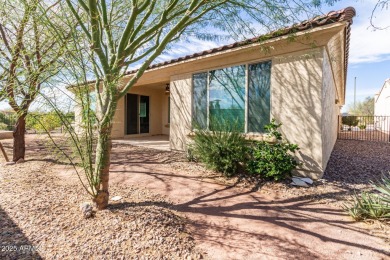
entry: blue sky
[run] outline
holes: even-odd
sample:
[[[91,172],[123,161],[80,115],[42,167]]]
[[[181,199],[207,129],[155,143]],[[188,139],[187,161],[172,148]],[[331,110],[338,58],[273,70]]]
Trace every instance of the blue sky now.
[[[334,10],[339,10],[351,6],[355,8],[357,13],[353,20],[349,56],[349,64],[347,78],[347,83],[346,104],[343,108],[343,112],[347,110],[349,104],[352,104],[354,100],[354,79],[356,76],[356,100],[360,101],[369,96],[374,96],[380,89],[383,85],[385,80],[390,78],[390,28],[383,30],[375,30],[370,23],[371,14],[377,0],[348,0],[338,2],[332,6],[323,5],[323,12],[327,13]],[[174,56],[180,53],[185,55],[191,53],[212,48],[221,45],[221,43],[207,42],[196,40],[196,44],[186,44],[175,50]],[[375,26],[383,27],[390,26],[390,9],[377,12],[373,21]],[[160,59],[165,60],[170,57],[164,56]]]
[[[353,1],[341,1],[337,4],[331,7],[325,7],[323,11],[338,10],[352,5],[356,10],[357,14],[353,21],[352,29],[348,72],[347,79],[347,87],[346,104],[352,104],[354,99],[354,78],[357,77],[356,82],[356,100],[362,100],[368,96],[372,96],[380,90],[386,79],[390,78],[390,29],[382,30],[375,30],[370,25],[370,17],[377,0],[357,0]],[[382,27],[390,26],[390,9],[377,12],[373,21],[374,25]],[[346,106],[342,109],[345,111]]]
[[[347,83],[346,104],[343,108],[343,112],[347,110],[349,104],[352,104],[354,99],[354,78],[357,77],[356,82],[356,100],[360,101],[369,96],[374,96],[380,89],[387,78],[390,78],[390,28],[383,30],[375,30],[370,23],[371,14],[377,0],[349,0],[345,1],[339,1],[335,4],[331,6],[324,5],[322,9],[325,14],[334,10],[339,10],[351,6],[355,8],[357,13],[353,20],[349,57],[349,64],[347,78]],[[198,39],[191,39],[191,43],[180,44],[176,47],[169,51],[169,55],[163,55],[158,59],[161,61],[166,60],[212,48],[225,44],[220,42],[202,41]],[[376,26],[383,27],[390,26],[390,9],[377,12],[373,21]]]
[[[356,10],[357,14],[352,25],[351,40],[347,84],[346,106],[342,110],[346,111],[347,106],[353,102],[354,98],[354,78],[357,77],[357,87],[356,100],[362,100],[368,96],[372,96],[379,91],[386,79],[390,77],[390,28],[383,30],[374,30],[370,25],[370,21],[371,13],[378,0],[349,0],[345,1],[340,1],[332,6],[323,6],[323,12],[326,13],[333,10],[339,10],[352,5]],[[188,42],[180,44],[169,50],[169,55],[162,55],[158,60],[160,61],[182,56],[224,45],[226,42],[220,42],[204,41],[193,38]],[[374,20],[375,25],[383,27],[390,26],[390,9],[377,12],[376,16]],[[0,103],[0,110],[8,106]]]

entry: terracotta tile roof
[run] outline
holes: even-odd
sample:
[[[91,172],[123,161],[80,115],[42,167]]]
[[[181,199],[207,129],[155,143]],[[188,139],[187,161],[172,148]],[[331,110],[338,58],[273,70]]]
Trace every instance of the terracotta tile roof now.
[[[315,17],[315,18],[301,22],[301,23],[277,30],[264,35],[226,45],[219,47],[188,55],[167,61],[154,64],[150,65],[147,70],[156,68],[191,59],[232,49],[259,42],[283,36],[290,34],[304,31],[318,27],[344,21],[348,23],[346,38],[345,59],[345,72],[347,69],[348,58],[349,52],[350,26],[352,23],[352,19],[356,13],[355,9],[352,7],[348,7],[338,11],[332,11],[325,15]],[[132,70],[125,73],[128,75],[134,73],[138,70]]]
[[[352,7],[348,7],[338,11],[332,11],[325,15],[318,16],[313,18],[294,25],[271,32],[267,34],[256,37],[242,41],[237,42],[219,47],[188,55],[167,61],[154,64],[150,65],[147,70],[156,68],[199,57],[220,52],[227,50],[233,49],[254,43],[258,43],[264,40],[272,39],[294,33],[301,32],[311,29],[339,22],[347,22],[348,24],[345,37],[346,37],[345,44],[345,76],[347,71],[349,51],[350,33],[350,26],[352,23],[352,19],[356,14],[356,10]],[[133,74],[138,71],[135,68],[135,70],[128,71],[124,74],[128,75]],[[84,83],[89,84],[96,82],[94,80]],[[75,86],[68,86],[69,89]]]

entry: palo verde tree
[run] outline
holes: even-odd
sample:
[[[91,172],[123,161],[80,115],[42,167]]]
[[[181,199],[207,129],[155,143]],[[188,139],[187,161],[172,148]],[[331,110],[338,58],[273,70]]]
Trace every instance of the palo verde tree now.
[[[0,0],[0,96],[7,102],[17,115],[17,119],[13,134],[13,161],[15,162],[25,157],[25,139],[26,117],[29,112],[29,108],[41,90],[42,86],[52,77],[58,72],[59,66],[58,62],[63,52],[67,37],[59,22],[55,28],[48,21],[55,18],[53,15],[56,11],[59,3],[49,4],[49,1],[29,0]]]
[[[321,0],[277,1],[255,0],[250,1],[242,0],[137,0],[66,0],[62,1],[63,9],[78,21],[78,28],[74,31],[78,38],[77,44],[88,47],[89,55],[89,63],[92,67],[94,82],[86,87],[95,93],[96,99],[96,112],[95,123],[97,139],[94,162],[87,175],[91,176],[90,193],[99,210],[104,209],[108,205],[109,193],[109,171],[110,163],[112,123],[118,100],[122,97],[133,87],[155,59],[167,49],[171,43],[186,36],[194,36],[206,38],[215,37],[215,33],[208,34],[204,31],[225,32],[237,38],[248,36],[283,26],[308,17],[302,15],[308,10],[312,10],[320,5]],[[138,65],[138,69],[126,82],[122,80],[129,68]],[[327,3],[335,2],[328,0]]]

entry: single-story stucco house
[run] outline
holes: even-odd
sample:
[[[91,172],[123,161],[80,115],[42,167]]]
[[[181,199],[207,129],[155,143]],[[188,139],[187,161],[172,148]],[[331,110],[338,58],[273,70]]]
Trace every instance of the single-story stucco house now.
[[[390,78],[386,80],[385,81],[382,87],[379,92],[375,95],[374,101],[375,101],[374,105],[375,125],[375,129],[382,132],[386,134],[390,133]]]
[[[340,108],[344,105],[350,29],[355,12],[354,8],[349,7],[342,10],[329,13],[287,28],[262,36],[160,63],[151,66],[124,98],[119,101],[114,121],[112,133],[112,138],[129,138],[139,136],[165,135],[169,136],[171,150],[185,150],[190,140],[195,121],[202,127],[210,127],[210,116],[224,115],[234,120],[249,138],[262,138],[264,127],[273,118],[282,123],[281,131],[289,142],[298,144],[300,148],[298,157],[303,163],[299,172],[314,178],[320,178],[324,171],[337,138],[338,117]],[[131,78],[134,71],[130,71],[124,80]]]
[[[375,100],[374,115],[377,116],[390,116],[390,78],[386,80],[385,81],[382,87],[379,92],[375,95]]]

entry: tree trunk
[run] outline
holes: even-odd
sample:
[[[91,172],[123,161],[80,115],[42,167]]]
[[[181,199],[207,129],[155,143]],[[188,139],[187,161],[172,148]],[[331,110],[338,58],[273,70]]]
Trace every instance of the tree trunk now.
[[[99,182],[95,188],[97,192],[97,194],[93,201],[95,202],[98,209],[101,210],[105,209],[108,205],[109,197],[109,177],[110,159],[112,147],[111,134],[111,126],[110,126],[98,132],[98,137],[96,151],[96,160],[95,164],[97,165],[95,175],[99,177]]]
[[[21,115],[23,116],[18,117],[13,134],[13,161],[16,162],[21,159],[25,159],[25,136],[26,124],[25,115]]]

